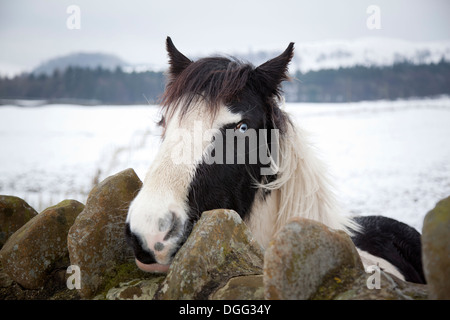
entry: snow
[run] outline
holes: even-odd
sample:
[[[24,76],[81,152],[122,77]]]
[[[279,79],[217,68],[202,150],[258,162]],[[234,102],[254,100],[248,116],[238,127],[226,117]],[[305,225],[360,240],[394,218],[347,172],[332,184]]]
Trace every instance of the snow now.
[[[1,147],[0,160],[0,193],[16,195],[23,198],[39,211],[68,197],[84,202],[96,179],[103,179],[111,172],[110,167],[121,167],[114,162],[119,153],[126,160],[127,152],[131,152],[133,144],[153,133],[157,107],[139,106],[116,106],[88,107],[65,105],[53,105],[36,108],[23,108],[10,106],[0,107],[0,143]]]
[[[334,40],[296,44],[296,52],[290,69],[299,70],[303,72],[320,70],[321,69],[333,69],[349,67],[358,65],[367,66],[390,66],[397,62],[403,62],[407,61],[414,64],[424,64],[437,63],[443,59],[450,62],[450,41],[447,40],[443,41],[415,42],[397,39],[373,37],[374,38],[361,38],[353,40]]]
[[[450,100],[449,96],[433,99],[365,102],[342,104],[287,104],[286,109],[292,116],[296,123],[310,133],[310,138],[319,155],[327,164],[336,187],[336,192],[346,213],[353,215],[365,215],[378,214],[394,218],[411,225],[421,231],[424,215],[441,199],[450,195]],[[27,108],[11,106],[0,106],[0,194],[16,195],[24,199],[38,211],[69,198],[85,203],[88,193],[96,183],[111,175],[127,168],[133,168],[142,180],[160,145],[160,129],[155,125],[159,118],[159,109],[155,106],[114,106],[88,107],[68,105],[49,105],[41,107]]]
[[[364,37],[351,40],[342,40],[338,39],[309,42],[295,42],[295,54],[288,68],[293,72],[298,70],[302,72],[315,71],[323,69],[334,69],[352,67],[357,65],[366,66],[391,66],[395,63],[407,61],[414,64],[426,64],[437,63],[443,60],[450,61],[450,40],[418,42],[392,38],[374,37]],[[254,48],[248,52],[240,51],[234,52],[232,55],[251,62],[255,65],[259,65],[281,53],[286,47],[270,48],[267,46],[259,48]],[[147,64],[131,65],[124,68],[125,72],[161,71],[167,69],[166,60],[161,64]],[[195,61],[199,57],[190,57]],[[222,54],[215,52],[210,52],[210,54]]]
[[[311,139],[319,150],[321,157],[328,165],[333,176],[343,206],[349,214],[366,215],[377,214],[395,218],[421,230],[424,216],[439,200],[450,195],[450,145],[448,141],[450,134],[450,100],[444,98],[439,100],[386,101],[345,104],[341,106],[334,104],[313,105],[309,104],[291,104],[288,109],[300,125],[311,133]]]

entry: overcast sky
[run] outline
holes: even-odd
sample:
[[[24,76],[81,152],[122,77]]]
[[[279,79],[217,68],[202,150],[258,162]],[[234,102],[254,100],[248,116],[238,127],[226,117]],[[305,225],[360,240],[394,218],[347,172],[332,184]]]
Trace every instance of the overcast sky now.
[[[232,53],[238,51],[245,52],[251,49],[284,49],[291,40],[297,43],[335,39],[352,40],[364,37],[387,37],[415,41],[450,40],[450,0],[444,0],[294,0],[234,0],[220,1],[206,0],[164,1],[140,0],[115,1],[111,0],[0,0],[0,67],[7,65],[23,68],[31,68],[48,59],[73,52],[103,52],[116,54],[130,63],[152,63],[159,64],[166,59],[164,44],[166,36],[170,35],[178,48],[188,55],[197,55],[214,52]],[[368,5],[376,5],[380,8],[381,30],[369,30],[365,23],[369,16],[366,12]],[[65,24],[70,15],[66,12],[68,5],[76,5],[81,9],[79,30],[69,30]]]

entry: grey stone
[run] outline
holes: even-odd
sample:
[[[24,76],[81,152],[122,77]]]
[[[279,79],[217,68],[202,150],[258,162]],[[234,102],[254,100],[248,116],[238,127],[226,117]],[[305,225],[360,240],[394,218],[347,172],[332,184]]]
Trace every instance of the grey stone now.
[[[150,279],[135,279],[121,284],[117,287],[111,289],[107,292],[106,297],[107,300],[152,300],[155,294],[159,287],[160,283],[164,280],[165,276],[161,276]]]
[[[208,299],[218,288],[222,287],[233,277],[248,275],[262,274],[263,258],[263,252],[261,247],[256,241],[238,214],[232,210],[218,209],[203,213],[186,242],[176,255],[169,269],[167,276],[155,298],[160,299]]]
[[[31,219],[37,215],[38,213],[22,199],[14,196],[0,195],[0,250],[6,242],[9,237],[16,231]]]
[[[324,282],[313,297],[313,299],[355,300],[424,300],[428,298],[428,290],[426,285],[407,282],[399,279],[393,275],[380,270],[377,275],[377,272],[360,274],[346,287],[338,287],[330,281]],[[374,277],[379,275],[379,280],[378,287]]]
[[[264,261],[265,299],[308,299],[312,297],[326,279],[332,278],[341,279],[350,279],[364,272],[361,260],[349,236],[341,231],[335,231],[318,222],[301,218],[294,218],[289,222],[275,235],[266,251]]]
[[[442,200],[436,204],[435,208],[428,212],[424,219],[422,234],[422,255],[424,272],[429,288],[429,299],[441,299],[450,300],[450,209],[450,197]]]
[[[264,292],[263,275],[250,275],[248,276],[242,276],[231,278],[224,286],[211,295],[211,300],[264,300]]]
[[[126,243],[124,231],[127,212],[130,204],[143,184],[132,169],[128,169],[107,178],[90,191],[85,208],[80,214],[71,228],[68,235],[68,246],[71,265],[79,265],[81,273],[81,285],[80,294],[82,298],[92,297],[103,288],[106,280],[110,278],[109,271],[114,272],[115,268],[133,258],[133,252]]]
[[[16,282],[27,289],[37,289],[44,285],[49,275],[54,268],[68,266],[67,234],[74,221],[77,216],[83,209],[84,205],[75,200],[64,200],[57,205],[46,209],[41,213],[30,220],[12,235],[0,251],[0,258],[5,272]]]

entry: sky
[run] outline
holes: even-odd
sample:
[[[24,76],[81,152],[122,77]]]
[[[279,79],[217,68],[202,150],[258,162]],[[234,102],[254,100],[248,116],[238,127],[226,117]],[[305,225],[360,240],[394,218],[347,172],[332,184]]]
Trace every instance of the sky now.
[[[446,0],[303,0],[230,0],[224,1],[202,0],[177,1],[173,0],[129,0],[125,1],[101,0],[0,0],[0,72],[6,68],[21,70],[28,70],[51,58],[75,52],[102,52],[115,54],[131,64],[143,63],[159,65],[167,60],[165,49],[165,37],[170,36],[178,48],[188,56],[198,56],[210,53],[225,53],[246,52],[250,50],[282,50],[292,41],[297,43],[333,40],[351,40],[370,37],[386,37],[418,42],[450,40],[450,1]],[[372,12],[366,13],[370,4],[379,7],[379,29],[369,29],[366,24]],[[71,12],[67,13],[69,5],[76,5],[80,9],[79,20],[80,29],[67,28],[67,20],[74,21]]]

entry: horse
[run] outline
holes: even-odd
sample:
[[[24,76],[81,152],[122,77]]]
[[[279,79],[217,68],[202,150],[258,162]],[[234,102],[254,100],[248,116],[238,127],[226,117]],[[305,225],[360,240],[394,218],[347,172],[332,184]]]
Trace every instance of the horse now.
[[[144,271],[167,272],[176,253],[186,240],[203,212],[218,208],[232,209],[238,213],[262,247],[266,249],[271,238],[293,217],[301,217],[321,222],[329,228],[346,232],[352,239],[365,266],[375,265],[406,281],[425,283],[422,267],[420,234],[410,226],[390,218],[379,216],[348,217],[341,212],[332,183],[327,175],[326,167],[308,141],[307,133],[295,124],[283,107],[282,82],[289,79],[288,66],[294,54],[294,43],[290,43],[280,55],[256,67],[249,63],[229,56],[211,56],[192,61],[177,49],[169,36],[166,41],[169,63],[166,86],[160,102],[162,137],[161,145],[143,181],[143,186],[130,205],[125,222],[126,240],[133,250],[137,266]]]

